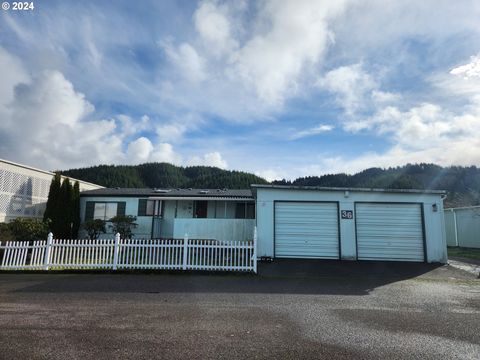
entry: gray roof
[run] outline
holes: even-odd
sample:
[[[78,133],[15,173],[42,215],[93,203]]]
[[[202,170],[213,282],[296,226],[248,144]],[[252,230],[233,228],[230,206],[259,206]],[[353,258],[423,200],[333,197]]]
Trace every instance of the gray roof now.
[[[446,194],[446,191],[442,190],[433,190],[411,189],[390,189],[368,188],[337,187],[330,187],[308,186],[279,185],[261,185],[254,184],[250,186],[253,188],[253,192],[256,193],[256,188],[271,189],[282,189],[289,190],[287,189],[298,190],[306,190],[329,191],[341,191],[364,192],[375,192],[394,193],[398,193],[437,194]]]
[[[140,188],[101,188],[103,189],[90,190],[81,192],[81,196],[96,196],[135,197],[170,197],[168,198],[176,197],[183,198],[181,197],[218,198],[247,198],[245,199],[253,198],[252,193],[250,189],[177,189],[169,188],[162,189]]]

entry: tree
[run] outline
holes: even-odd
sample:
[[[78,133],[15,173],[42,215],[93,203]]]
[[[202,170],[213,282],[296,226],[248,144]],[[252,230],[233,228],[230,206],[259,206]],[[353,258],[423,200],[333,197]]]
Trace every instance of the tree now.
[[[48,223],[52,221],[57,218],[61,204],[60,194],[61,182],[61,175],[58,173],[56,173],[50,185],[49,193],[44,214],[44,222]]]
[[[134,222],[137,220],[136,216],[128,215],[117,215],[108,221],[112,223],[109,226],[114,233],[120,233],[121,239],[130,239],[133,234],[132,230],[138,226],[138,224]]]
[[[56,173],[51,184],[46,209],[44,215],[44,222],[47,223],[50,230],[56,238],[69,238],[76,237],[79,227],[80,220],[79,211],[79,186],[78,181],[73,187],[68,177],[62,181],[60,173]]]
[[[73,188],[72,195],[72,224],[73,222],[72,231],[72,237],[73,237],[77,236],[80,226],[80,186],[78,181],[76,181]]]
[[[87,232],[89,239],[94,240],[98,238],[101,233],[105,233],[106,231],[106,224],[104,220],[100,219],[91,219],[93,220],[88,220],[84,222],[83,227],[83,229]]]
[[[56,226],[57,230],[55,234],[61,238],[72,238],[73,216],[73,195],[72,197],[73,190],[69,178],[63,180],[60,191],[60,197],[62,201],[62,211],[57,215],[56,222]]]

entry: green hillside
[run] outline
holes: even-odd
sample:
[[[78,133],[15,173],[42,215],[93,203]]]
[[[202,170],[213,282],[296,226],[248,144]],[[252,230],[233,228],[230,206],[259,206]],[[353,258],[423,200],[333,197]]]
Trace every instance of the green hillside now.
[[[324,175],[319,177],[315,176],[304,177],[291,181],[282,180],[272,182],[276,184],[306,186],[345,187],[380,188],[401,189],[422,189],[445,190],[449,193],[445,201],[446,206],[467,206],[480,204],[480,169],[474,166],[468,167],[455,166],[449,167],[443,167],[432,164],[409,164],[404,166],[384,169],[380,168],[370,168],[353,175],[341,174],[334,174]]]
[[[219,188],[240,189],[249,188],[250,184],[267,184],[266,180],[255,175],[245,172],[225,170],[214,167],[201,166],[181,167],[166,163],[147,163],[139,165],[102,165],[85,168],[73,169],[60,172],[64,175],[101,185],[107,187],[172,188]]]
[[[447,190],[448,194],[446,201],[446,206],[459,206],[480,205],[480,169],[474,166],[468,167],[455,166],[451,167],[443,167],[432,164],[409,164],[404,166],[388,168],[370,168],[353,175],[341,174],[331,174],[320,176],[313,176],[298,178],[292,181],[288,180],[277,180],[274,184],[308,186],[382,188],[427,189]],[[252,184],[268,184],[266,180],[249,173],[203,166],[181,167],[166,163],[147,163],[135,166],[123,165],[102,165],[86,168],[61,171],[62,174],[108,187],[140,187],[159,188],[163,187],[196,188],[227,188],[232,189],[247,188]]]

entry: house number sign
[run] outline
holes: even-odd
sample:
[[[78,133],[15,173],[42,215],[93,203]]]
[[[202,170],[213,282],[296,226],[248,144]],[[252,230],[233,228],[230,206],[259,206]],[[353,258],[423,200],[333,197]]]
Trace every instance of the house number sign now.
[[[353,211],[351,210],[342,210],[341,213],[341,218],[344,219],[353,219]]]

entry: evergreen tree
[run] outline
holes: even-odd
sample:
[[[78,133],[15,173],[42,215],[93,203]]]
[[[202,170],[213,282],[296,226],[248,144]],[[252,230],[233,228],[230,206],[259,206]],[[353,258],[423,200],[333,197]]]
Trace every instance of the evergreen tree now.
[[[61,185],[61,175],[58,173],[56,173],[50,185],[49,193],[45,211],[44,214],[44,221],[48,224],[50,231],[54,231],[53,230],[52,226],[53,220],[57,218],[58,214],[61,210],[61,208],[59,212],[59,208],[61,205],[60,191]]]
[[[71,238],[72,233],[73,221],[73,195],[72,197],[73,190],[69,178],[65,178],[62,183],[60,193],[60,197],[62,201],[62,210],[58,215],[56,221],[56,226],[57,230],[56,235],[59,238]]]
[[[76,181],[73,187],[72,196],[72,220],[73,224],[72,231],[72,237],[76,237],[78,233],[80,226],[80,186],[78,181]]]

